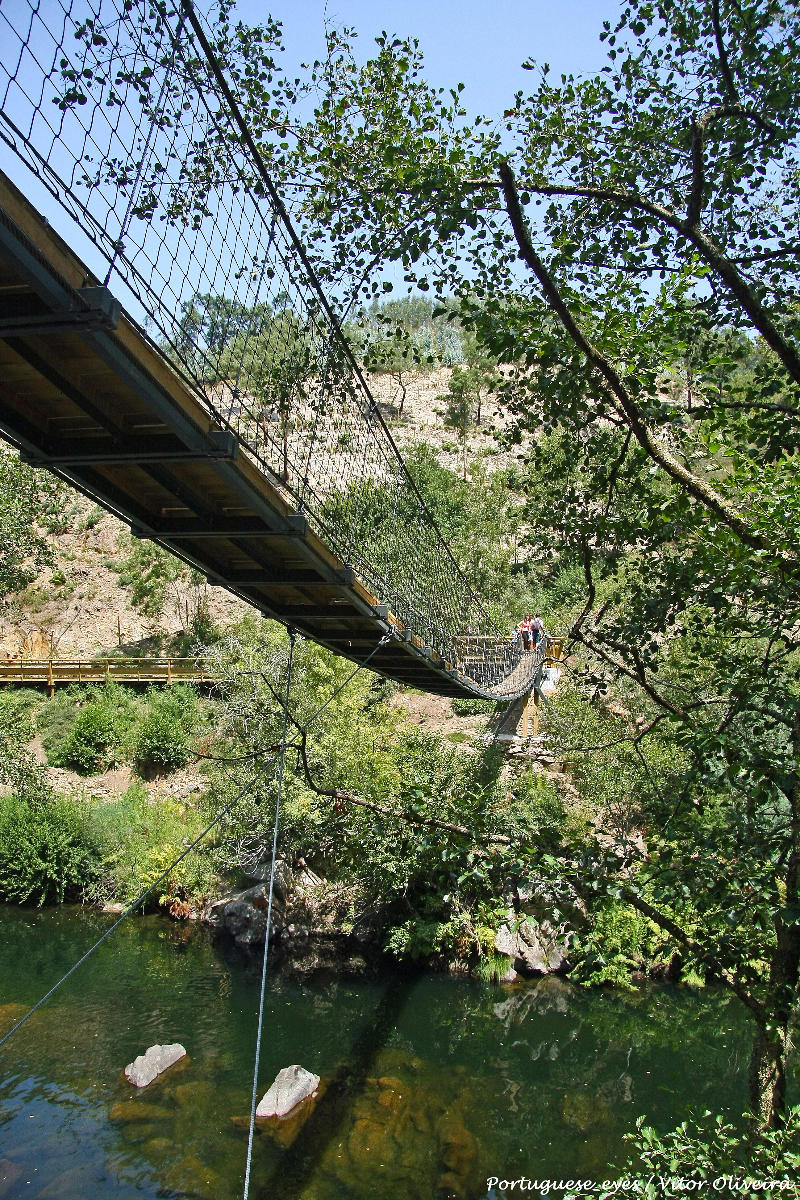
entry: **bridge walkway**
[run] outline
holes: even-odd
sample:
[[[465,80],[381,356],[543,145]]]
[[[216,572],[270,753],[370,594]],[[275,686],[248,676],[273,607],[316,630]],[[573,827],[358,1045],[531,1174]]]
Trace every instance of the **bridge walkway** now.
[[[114,299],[4,174],[0,173],[0,431],[32,463],[45,466],[131,525],[135,533],[154,540],[259,610],[342,655],[358,661],[374,651],[371,668],[399,682],[451,697],[476,694],[461,664],[444,660],[403,624],[320,539],[300,512],[292,511],[264,471],[243,451],[232,431],[219,427],[158,351],[121,312]]]

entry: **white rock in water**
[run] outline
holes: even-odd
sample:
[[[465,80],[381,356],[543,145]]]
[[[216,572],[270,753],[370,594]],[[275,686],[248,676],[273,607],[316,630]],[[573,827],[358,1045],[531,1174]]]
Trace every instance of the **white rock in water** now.
[[[263,1118],[275,1116],[284,1117],[306,1098],[314,1094],[320,1082],[320,1077],[298,1065],[292,1065],[279,1072],[270,1088],[260,1102],[256,1110],[256,1117]]]
[[[155,1045],[149,1048],[144,1054],[139,1056],[125,1068],[125,1076],[132,1085],[139,1088],[145,1087],[168,1068],[187,1054],[186,1049],[179,1043],[167,1045]]]

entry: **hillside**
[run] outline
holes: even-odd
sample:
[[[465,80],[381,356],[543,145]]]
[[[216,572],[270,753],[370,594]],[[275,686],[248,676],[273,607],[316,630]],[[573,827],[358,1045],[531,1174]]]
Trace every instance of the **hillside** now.
[[[24,591],[5,597],[0,614],[0,656],[35,658],[54,655],[62,659],[86,658],[114,653],[133,654],[156,651],[176,637],[189,631],[198,608],[204,608],[214,625],[224,627],[239,620],[251,609],[221,588],[192,583],[186,576],[170,586],[162,615],[150,620],[132,605],[129,590],[121,585],[120,566],[129,550],[128,527],[77,493],[71,493],[63,530],[51,536],[54,561]],[[421,442],[433,448],[440,464],[458,473],[461,462],[461,449],[454,440],[454,432],[444,426],[439,397],[446,388],[451,369],[442,367],[432,372],[404,377],[407,392],[402,415],[397,412],[398,387],[390,375],[373,375],[369,381],[397,444],[404,453]],[[468,461],[492,472],[515,463],[515,455],[503,449],[495,434],[501,432],[504,425],[493,404],[486,402],[481,426],[474,426],[467,440]]]

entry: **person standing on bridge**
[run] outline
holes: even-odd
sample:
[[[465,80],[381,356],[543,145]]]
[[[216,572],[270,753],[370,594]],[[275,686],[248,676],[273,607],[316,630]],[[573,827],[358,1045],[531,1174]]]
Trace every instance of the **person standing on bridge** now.
[[[532,645],[534,650],[545,637],[545,626],[541,615],[537,613],[531,621],[530,626]]]

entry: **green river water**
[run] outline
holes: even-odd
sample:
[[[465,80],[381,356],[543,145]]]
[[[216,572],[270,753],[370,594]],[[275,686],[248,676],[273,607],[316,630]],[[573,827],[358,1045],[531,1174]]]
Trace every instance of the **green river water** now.
[[[261,1200],[427,1200],[450,1196],[479,1200],[487,1195],[487,1177],[608,1178],[623,1149],[621,1139],[641,1112],[663,1129],[704,1106],[737,1116],[745,1106],[750,1027],[746,1014],[722,993],[655,986],[631,993],[580,990],[555,977],[513,986],[494,986],[436,975],[386,972],[377,977],[299,981],[276,969],[269,977],[259,1096],[282,1067],[298,1062],[328,1081],[305,1124],[257,1132],[250,1195]],[[0,1051],[0,1200],[195,1196],[226,1200],[242,1194],[257,1006],[260,968],[223,957],[202,930],[154,918],[128,919]],[[34,910],[0,907],[0,1035],[34,1003],[109,924],[107,916],[74,909]],[[124,1081],[123,1067],[153,1043],[183,1042],[188,1057],[139,1094]]]

